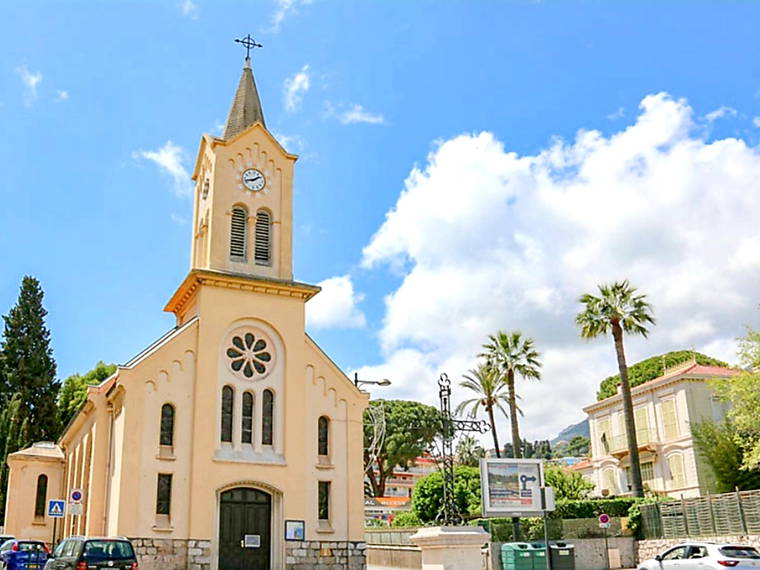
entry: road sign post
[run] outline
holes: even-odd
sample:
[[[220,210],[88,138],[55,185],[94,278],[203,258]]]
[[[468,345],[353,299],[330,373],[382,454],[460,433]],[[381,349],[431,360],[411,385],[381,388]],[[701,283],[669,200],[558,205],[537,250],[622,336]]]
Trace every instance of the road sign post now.
[[[57,519],[65,517],[66,505],[64,500],[53,499],[48,501],[47,516],[53,519],[53,533],[51,543],[54,549],[55,545],[57,526]]]
[[[602,528],[604,532],[605,552],[605,556],[606,568],[609,570],[609,557],[608,536],[608,532],[607,532],[611,525],[611,520],[608,514],[603,513],[599,515],[598,519],[600,528]]]

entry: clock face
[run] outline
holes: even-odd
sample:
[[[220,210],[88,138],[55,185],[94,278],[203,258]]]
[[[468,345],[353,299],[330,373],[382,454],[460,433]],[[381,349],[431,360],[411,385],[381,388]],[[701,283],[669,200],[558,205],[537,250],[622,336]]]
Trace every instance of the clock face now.
[[[251,168],[246,170],[242,174],[242,181],[246,188],[253,191],[261,191],[265,186],[266,182],[263,173],[256,169]]]

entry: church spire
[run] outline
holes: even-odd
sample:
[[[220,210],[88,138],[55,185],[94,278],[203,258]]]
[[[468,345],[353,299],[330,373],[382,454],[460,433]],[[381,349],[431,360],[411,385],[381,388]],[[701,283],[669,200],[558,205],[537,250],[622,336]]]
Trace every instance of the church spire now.
[[[223,139],[230,139],[256,122],[260,122],[265,127],[265,123],[261,103],[256,86],[251,66],[250,55],[247,53],[240,81],[228,115],[223,134]],[[243,44],[249,52],[251,47],[262,47],[251,40],[249,35],[246,39],[235,41]]]

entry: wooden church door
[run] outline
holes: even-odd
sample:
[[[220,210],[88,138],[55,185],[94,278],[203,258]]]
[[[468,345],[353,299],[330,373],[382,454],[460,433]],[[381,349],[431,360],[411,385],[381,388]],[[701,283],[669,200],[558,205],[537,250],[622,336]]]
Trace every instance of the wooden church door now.
[[[262,491],[250,488],[237,488],[222,492],[220,499],[219,556],[219,570],[269,570],[271,562],[271,495]]]

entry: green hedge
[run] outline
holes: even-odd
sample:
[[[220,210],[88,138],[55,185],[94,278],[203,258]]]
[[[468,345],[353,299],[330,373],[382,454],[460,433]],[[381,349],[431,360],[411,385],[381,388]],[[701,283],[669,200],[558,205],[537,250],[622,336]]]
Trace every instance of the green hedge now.
[[[630,497],[618,497],[620,498],[602,499],[593,499],[568,501],[558,500],[556,503],[556,510],[549,515],[554,519],[570,519],[593,518],[603,513],[610,515],[612,517],[627,517],[630,508],[642,500]]]

